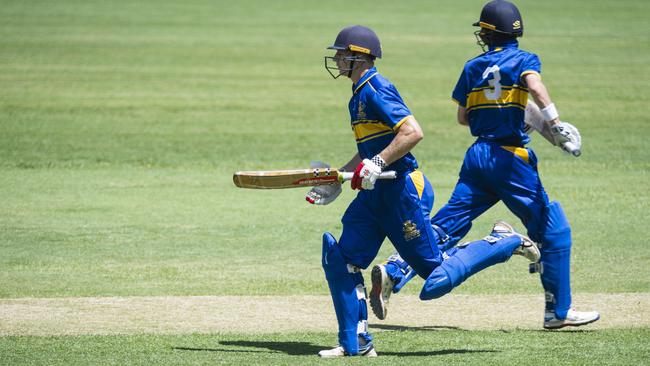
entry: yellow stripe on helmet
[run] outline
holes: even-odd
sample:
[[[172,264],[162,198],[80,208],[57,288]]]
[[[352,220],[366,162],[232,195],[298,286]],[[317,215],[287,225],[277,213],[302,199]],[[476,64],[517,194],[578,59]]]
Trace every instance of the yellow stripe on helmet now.
[[[361,52],[361,53],[370,54],[370,49],[359,46],[353,45],[349,45],[349,47],[348,47],[350,51]]]
[[[480,27],[492,30],[496,30],[496,26],[491,24],[480,21],[479,24]]]

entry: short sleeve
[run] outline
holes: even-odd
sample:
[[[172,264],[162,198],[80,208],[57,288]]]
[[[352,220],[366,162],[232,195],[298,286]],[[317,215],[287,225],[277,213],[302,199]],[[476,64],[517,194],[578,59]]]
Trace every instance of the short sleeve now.
[[[372,99],[373,103],[372,108],[380,117],[382,121],[389,127],[394,130],[398,129],[412,113],[405,104],[397,90],[393,85],[389,85],[377,89]]]
[[[538,56],[534,54],[530,54],[525,58],[521,69],[522,71],[519,77],[522,84],[525,85],[525,76],[529,74],[541,74],[541,62]]]
[[[469,82],[468,84],[466,68],[464,68],[462,72],[452,93],[452,100],[456,102],[460,107],[466,107],[468,88]]]

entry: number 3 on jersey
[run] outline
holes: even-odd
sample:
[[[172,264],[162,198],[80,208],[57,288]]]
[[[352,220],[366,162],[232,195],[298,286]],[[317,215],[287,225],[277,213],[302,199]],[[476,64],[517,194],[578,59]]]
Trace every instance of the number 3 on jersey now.
[[[494,65],[489,67],[484,71],[483,75],[483,79],[485,79],[491,74],[493,74],[493,79],[488,80],[488,84],[489,84],[491,88],[483,90],[485,97],[489,100],[497,100],[501,96],[502,88],[500,82],[501,80],[500,69],[498,65]]]

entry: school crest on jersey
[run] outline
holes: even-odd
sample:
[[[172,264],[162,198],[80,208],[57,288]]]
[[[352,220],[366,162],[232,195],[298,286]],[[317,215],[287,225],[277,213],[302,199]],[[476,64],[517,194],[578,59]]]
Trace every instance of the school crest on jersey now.
[[[404,236],[404,239],[407,241],[420,237],[421,233],[420,232],[417,228],[417,225],[409,220],[407,220],[407,221],[403,223],[403,228],[402,228]]]
[[[366,119],[365,106],[361,100],[360,100],[358,104],[357,115],[357,119],[360,120],[364,120]]]

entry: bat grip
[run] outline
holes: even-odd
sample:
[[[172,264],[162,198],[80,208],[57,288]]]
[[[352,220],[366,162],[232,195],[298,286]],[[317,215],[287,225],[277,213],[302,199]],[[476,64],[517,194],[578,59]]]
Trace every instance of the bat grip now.
[[[396,179],[398,174],[394,171],[384,171],[386,172],[382,172],[378,178],[379,179]],[[354,174],[353,172],[341,172],[340,175],[340,181],[342,182],[351,180]]]
[[[578,157],[581,155],[581,151],[580,148],[576,147],[572,142],[566,141],[563,145],[564,150],[568,152],[573,155],[573,156]]]

